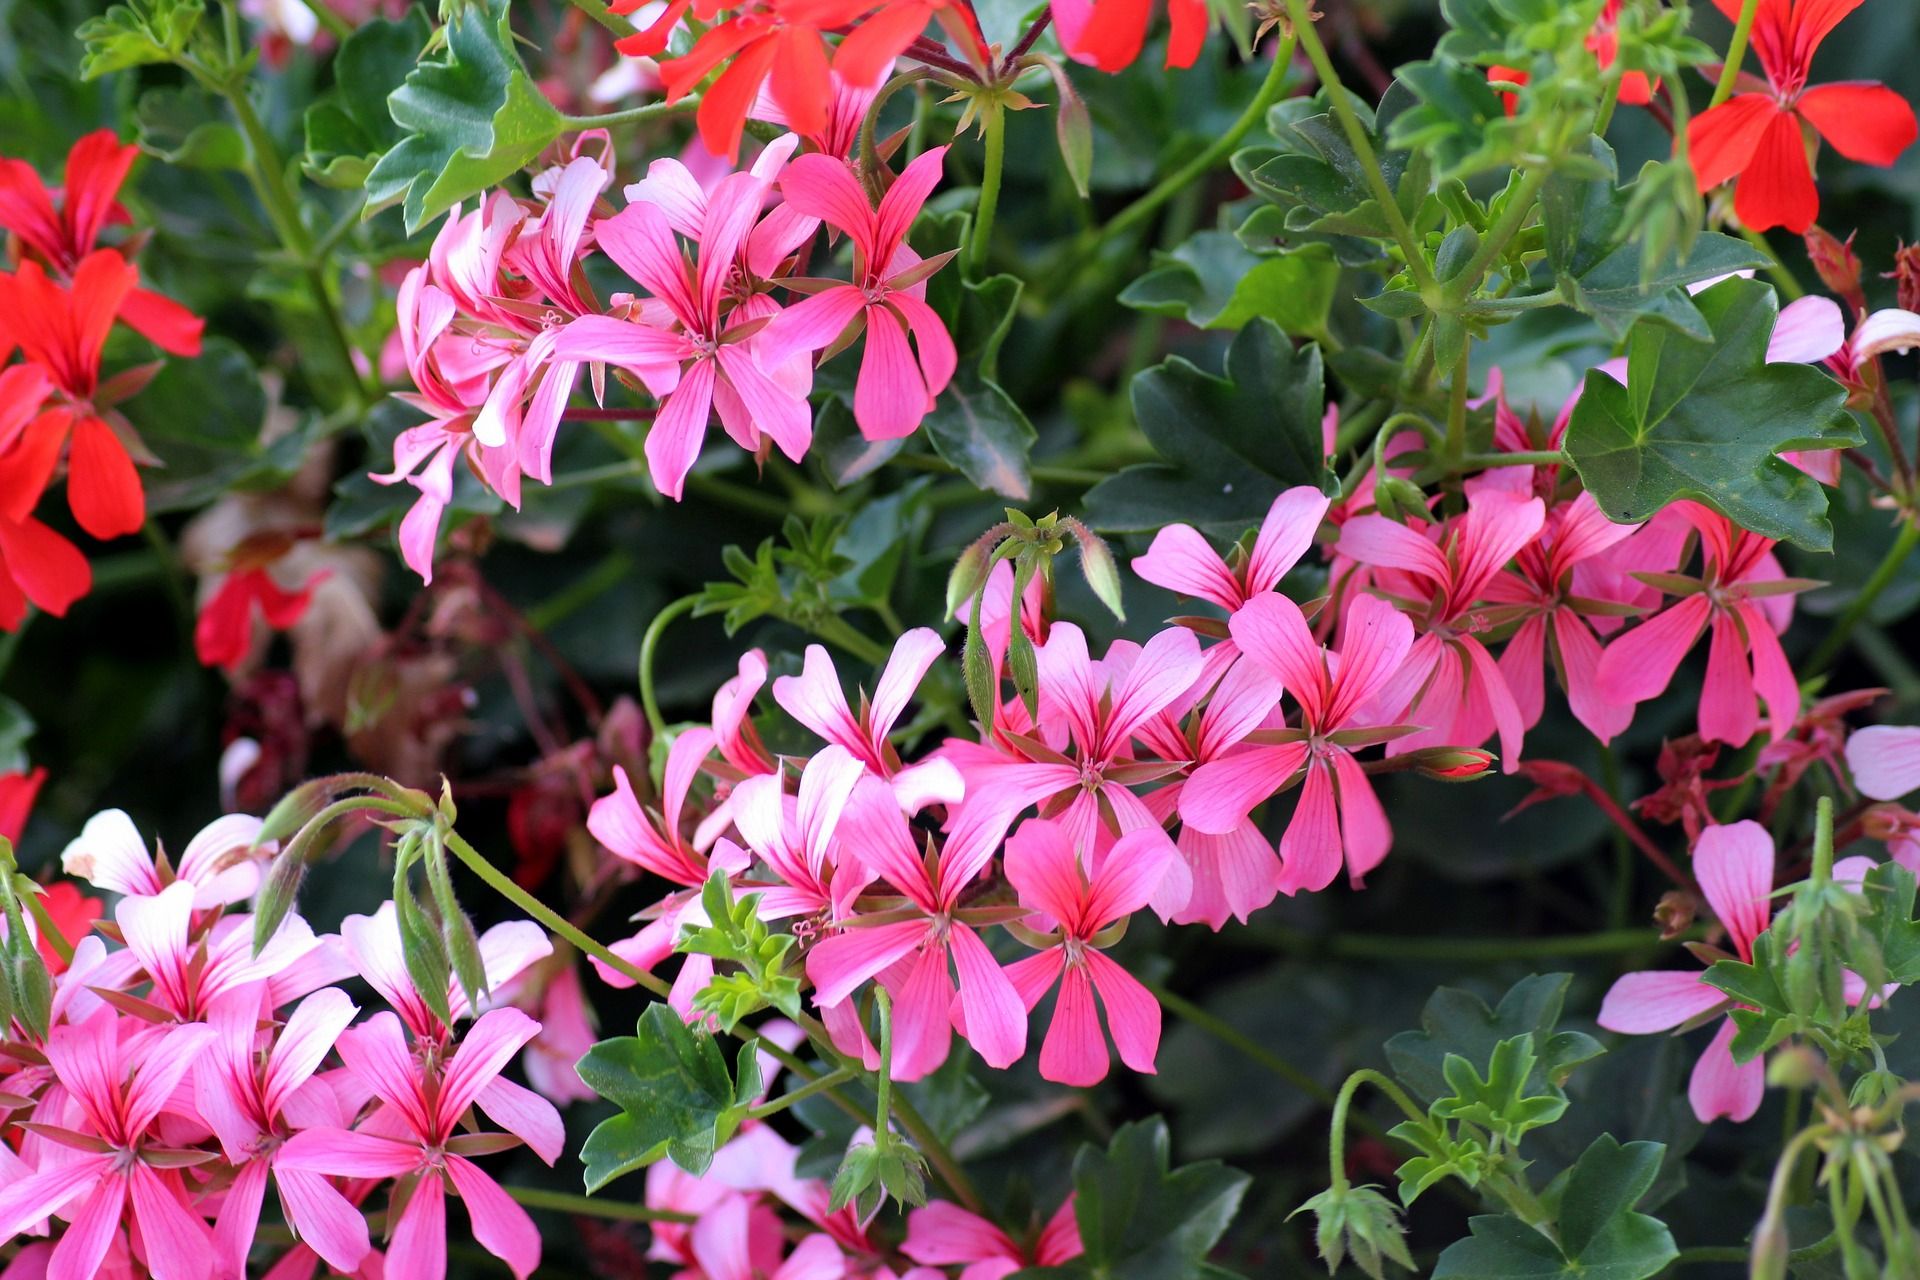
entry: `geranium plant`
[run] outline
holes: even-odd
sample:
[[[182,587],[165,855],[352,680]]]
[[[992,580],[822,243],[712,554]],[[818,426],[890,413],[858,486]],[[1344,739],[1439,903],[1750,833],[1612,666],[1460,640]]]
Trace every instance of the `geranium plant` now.
[[[1920,1276],[1919,1188],[1905,1113],[1920,1094],[1920,813],[1920,677],[1907,653],[1920,597],[1916,25],[1902,0],[1039,0],[441,0],[26,0],[0,20],[0,1199],[0,1279],[675,1275],[683,1280],[1180,1280],[1354,1272],[1500,1280]]]

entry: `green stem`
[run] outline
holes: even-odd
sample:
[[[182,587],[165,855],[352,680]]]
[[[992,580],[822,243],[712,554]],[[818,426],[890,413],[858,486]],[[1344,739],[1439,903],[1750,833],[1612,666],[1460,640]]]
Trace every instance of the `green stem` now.
[[[638,1222],[667,1222],[689,1224],[699,1221],[697,1215],[669,1210],[656,1209],[640,1204],[598,1199],[539,1188],[506,1185],[504,1189],[512,1200],[526,1207],[611,1220]]]
[[[1147,988],[1167,1010],[1277,1075],[1324,1105],[1331,1105],[1336,1101],[1333,1093],[1306,1072],[1256,1042],[1230,1023],[1155,982],[1146,982]]]
[[[980,276],[985,265],[999,198],[1004,164],[1005,136],[1004,106],[996,97],[986,105],[981,116],[985,147],[984,165],[974,221],[969,232],[965,262],[967,274],[975,278]]]
[[[855,657],[875,667],[883,666],[892,655],[889,649],[856,629],[836,615],[828,614],[819,618],[798,624],[818,637],[845,650]]]
[[[1726,61],[1709,104],[1709,110],[1721,105],[1730,98],[1743,63],[1758,8],[1758,0],[1744,0],[1729,47]]]
[[[1467,453],[1461,459],[1462,468],[1468,470],[1480,470],[1510,466],[1552,466],[1565,464],[1568,459],[1564,452],[1556,450],[1520,451],[1498,453]]]
[[[1920,522],[1910,518],[1904,522],[1892,547],[1834,625],[1829,629],[1803,669],[1810,674],[1824,673],[1839,654],[1855,629],[1866,619],[1877,600],[1895,580],[1920,541]]]
[[[302,0],[320,25],[337,41],[343,41],[352,35],[355,29],[353,25],[335,11],[323,0]]]
[[[1482,239],[1479,249],[1466,267],[1449,287],[1456,301],[1463,301],[1477,289],[1484,275],[1523,227],[1532,212],[1540,190],[1548,175],[1544,168],[1532,168],[1527,170],[1503,211],[1500,219]]]
[[[851,1068],[841,1067],[829,1073],[815,1077],[800,1087],[778,1098],[751,1108],[747,1116],[756,1119],[762,1119],[785,1110],[808,1098],[833,1089],[856,1078],[858,1073]]]
[[[489,887],[580,951],[599,960],[605,965],[662,998],[669,994],[670,985],[654,975],[638,968],[586,934],[525,890],[510,877],[495,867],[456,831],[448,830],[445,836],[446,846]]]
[[[1348,1112],[1354,1095],[1361,1085],[1370,1083],[1387,1095],[1411,1121],[1418,1123],[1425,1119],[1425,1112],[1417,1107],[1396,1082],[1377,1070],[1361,1069],[1350,1075],[1343,1084],[1333,1106],[1329,1147],[1330,1185],[1338,1190],[1349,1186],[1345,1171],[1345,1142]]]
[[[1834,830],[1832,797],[1822,794],[1817,802],[1812,861],[1811,883],[1817,886],[1825,884],[1831,880],[1834,860]]]
[[[297,202],[286,181],[284,163],[249,97],[247,82],[243,79],[222,84],[219,89],[229,103],[248,146],[248,176],[282,246],[300,262],[303,277],[341,369],[345,383],[357,398],[367,393],[356,362],[354,348],[320,262],[316,259],[312,240],[300,218]]]
[[[1417,937],[1347,933],[1322,936],[1274,926],[1239,931],[1236,936],[1289,954],[1314,954],[1345,958],[1415,962],[1430,961],[1481,963],[1548,957],[1625,954],[1660,946],[1659,937],[1647,928],[1611,930],[1569,937],[1496,939],[1476,937]],[[1702,936],[1697,930],[1682,937]]]
[[[874,1142],[882,1146],[891,1140],[891,1100],[892,1015],[890,998],[884,987],[876,984],[873,991],[879,1024],[878,1067],[876,1086],[876,1105],[874,1121]]]
[[[1768,261],[1765,269],[1773,280],[1778,291],[1790,302],[1805,296],[1805,291],[1791,271],[1781,260],[1763,234],[1743,225],[1740,229],[1740,235],[1753,247],[1766,255]]]
[[[1445,451],[1451,472],[1459,472],[1466,456],[1466,419],[1469,390],[1471,342],[1463,341],[1450,388],[1449,408]]]
[[[617,125],[667,118],[697,109],[701,100],[701,95],[692,94],[671,103],[662,101],[613,112],[581,116],[563,115],[564,128],[571,132],[610,127]]]
[[[1327,92],[1334,111],[1362,168],[1362,173],[1407,261],[1408,269],[1421,293],[1429,297],[1438,288],[1418,241],[1387,183],[1366,129],[1353,110],[1345,88],[1307,14],[1306,0],[1284,0],[1294,32]]]
[[[29,910],[34,916],[42,938],[48,941],[64,964],[71,962],[75,946],[64,936],[42,901],[39,893],[28,891],[19,895],[27,904]]]
[[[636,29],[624,18],[611,12],[609,6],[600,0],[567,0],[570,4],[618,38],[626,38],[637,34]]]
[[[1079,265],[1096,253],[1103,243],[1144,223],[1162,206],[1227,156],[1265,116],[1267,110],[1282,96],[1296,41],[1289,35],[1282,40],[1264,80],[1251,102],[1224,134],[1100,227],[1070,256],[1068,269],[1061,273],[1062,279],[1070,279]]]
[[[671,622],[694,608],[699,599],[699,595],[689,595],[677,599],[660,610],[650,623],[643,635],[638,658],[638,681],[644,712],[655,736],[663,736],[666,731],[666,723],[659,707],[653,673],[655,653],[662,634]]]

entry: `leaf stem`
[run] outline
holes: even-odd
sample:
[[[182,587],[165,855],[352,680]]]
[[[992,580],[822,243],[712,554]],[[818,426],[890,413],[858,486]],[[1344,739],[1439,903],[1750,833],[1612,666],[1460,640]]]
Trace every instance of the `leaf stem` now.
[[[623,124],[666,118],[697,109],[702,95],[692,94],[671,103],[663,101],[607,113],[580,116],[566,115],[562,117],[564,129],[571,132],[610,127]]]
[[[603,0],[567,0],[571,5],[618,38],[625,39],[639,33],[624,17],[614,14]]]
[[[997,97],[987,103],[981,115],[985,146],[984,165],[975,217],[968,238],[966,261],[967,274],[978,279],[985,264],[996,214],[1004,166],[1005,136],[1005,108]]]
[[[1730,98],[1742,67],[1759,5],[1757,0],[1745,0],[1736,23],[1720,78],[1709,103],[1708,110],[1718,107]]]
[[[1903,524],[1893,545],[1868,580],[1855,595],[1839,619],[1827,632],[1804,668],[1809,674],[1823,673],[1830,666],[1861,622],[1865,620],[1880,597],[1898,576],[1920,541],[1920,522],[1910,517]]]
[[[1226,132],[1187,162],[1090,234],[1084,243],[1070,252],[1061,280],[1071,279],[1081,264],[1094,255],[1105,242],[1128,231],[1149,219],[1157,210],[1228,155],[1264,117],[1268,109],[1281,98],[1296,45],[1293,36],[1282,39],[1265,78],[1251,102]]]
[[[514,1201],[526,1207],[611,1220],[638,1222],[663,1222],[691,1224],[698,1222],[698,1215],[669,1210],[657,1209],[642,1205],[576,1195],[540,1188],[508,1185],[503,1188]]]
[[[692,610],[701,598],[696,593],[679,598],[662,608],[648,625],[641,642],[638,661],[638,681],[644,712],[655,736],[665,736],[666,724],[658,703],[653,670],[656,649],[663,633],[674,620]]]
[[[447,829],[444,842],[454,855],[492,889],[580,951],[592,957],[663,999],[669,994],[670,986],[660,978],[635,966],[586,934],[571,922],[551,909],[494,866],[455,830]]]
[[[798,1088],[770,1101],[751,1108],[747,1114],[753,1119],[762,1119],[785,1110],[808,1098],[833,1089],[856,1078],[858,1073],[850,1067],[841,1067],[829,1073],[815,1077]]]
[[[1329,1170],[1331,1187],[1344,1191],[1349,1185],[1345,1169],[1345,1147],[1347,1116],[1354,1095],[1362,1084],[1371,1084],[1389,1097],[1412,1122],[1419,1123],[1425,1119],[1425,1112],[1417,1107],[1401,1087],[1389,1077],[1374,1069],[1361,1069],[1351,1074],[1342,1085],[1333,1106],[1329,1147]]]

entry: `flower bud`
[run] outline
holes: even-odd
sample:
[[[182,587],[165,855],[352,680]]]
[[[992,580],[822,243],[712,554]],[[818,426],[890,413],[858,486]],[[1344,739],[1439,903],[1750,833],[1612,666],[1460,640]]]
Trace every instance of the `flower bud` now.
[[[1125,622],[1125,615],[1122,600],[1122,581],[1114,555],[1108,543],[1094,534],[1076,520],[1072,529],[1079,546],[1082,572],[1092,590],[1118,621]]]
[[[1816,224],[1805,233],[1805,247],[1819,277],[1828,290],[1845,299],[1857,310],[1865,307],[1860,282],[1861,264],[1852,247],[1852,235],[1844,243]]]
[[[1424,749],[1409,753],[1413,769],[1423,776],[1443,781],[1457,782],[1470,780],[1485,774],[1493,765],[1496,758],[1493,753],[1479,748],[1441,747]]]
[[[1897,307],[1910,312],[1920,311],[1920,244],[1901,246],[1894,255],[1894,270],[1885,276],[1895,281]]]
[[[948,616],[959,617],[962,605],[976,595],[985,579],[990,556],[993,550],[993,541],[983,538],[968,546],[957,559],[949,575],[946,588],[946,604]]]
[[[1688,930],[1696,918],[1700,904],[1697,896],[1690,891],[1680,890],[1670,890],[1662,896],[1653,913],[1653,919],[1660,929],[1662,941],[1672,941]]]
[[[1405,478],[1387,475],[1377,478],[1374,490],[1375,505],[1381,514],[1403,522],[1408,516],[1424,519],[1429,515],[1426,493]]]
[[[1820,1063],[1806,1047],[1789,1045],[1774,1053],[1767,1063],[1766,1072],[1767,1085],[1774,1088],[1807,1088],[1815,1082],[1819,1075]]]

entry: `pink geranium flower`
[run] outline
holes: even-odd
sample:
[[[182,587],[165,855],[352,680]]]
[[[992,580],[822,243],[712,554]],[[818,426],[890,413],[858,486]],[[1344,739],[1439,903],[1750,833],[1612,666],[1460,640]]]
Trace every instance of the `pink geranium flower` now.
[[[1391,827],[1353,750],[1391,738],[1393,727],[1376,719],[1372,710],[1405,666],[1414,644],[1412,623],[1385,601],[1359,595],[1347,605],[1338,653],[1323,649],[1314,639],[1300,610],[1288,598],[1272,593],[1248,604],[1231,620],[1230,629],[1245,658],[1274,674],[1301,707],[1300,727],[1271,735],[1282,740],[1216,754],[1187,779],[1180,799],[1179,814],[1190,827],[1223,836],[1242,830],[1252,809],[1304,770],[1300,799],[1279,847],[1282,891],[1319,890],[1331,883],[1344,862],[1354,885],[1386,856],[1392,841]]]
[[[1307,551],[1329,509],[1330,500],[1313,486],[1300,486],[1283,491],[1275,500],[1256,535],[1250,551],[1230,565],[1199,532],[1184,524],[1167,525],[1156,534],[1146,554],[1131,561],[1134,572],[1145,580],[1185,596],[1207,600],[1232,614],[1253,597],[1271,592]]]
[[[839,821],[841,848],[890,884],[906,899],[900,911],[912,918],[883,920],[855,916],[809,951],[806,964],[818,1005],[827,1010],[841,1005],[864,983],[878,976],[893,997],[894,1075],[901,1080],[917,1080],[942,1065],[950,1048],[950,1029],[959,1029],[989,1065],[1004,1069],[1025,1052],[1026,1012],[1010,981],[976,932],[959,913],[961,898],[996,852],[999,837],[950,835],[939,852],[921,855],[892,790],[878,779],[861,778]]]
[[[46,1270],[47,1280],[94,1280],[128,1215],[142,1242],[147,1267],[155,1280],[206,1280],[213,1267],[213,1240],[208,1228],[187,1200],[179,1162],[197,1153],[175,1149],[154,1129],[177,1087],[215,1033],[203,1024],[180,1026],[121,1041],[117,1016],[103,1009],[83,1022],[54,1027],[44,1048],[53,1073],[72,1097],[61,1124],[51,1126],[66,1133],[60,1158],[0,1189],[0,1238],[13,1239],[52,1215],[76,1206],[71,1224],[54,1245]]]
[[[954,374],[958,355],[941,319],[924,301],[925,279],[944,263],[947,255],[923,262],[906,243],[907,233],[940,177],[946,147],[928,149],[907,165],[875,209],[844,161],[815,153],[796,158],[784,171],[779,186],[789,205],[847,235],[854,246],[853,282],[832,285],[791,307],[769,324],[764,334],[763,357],[775,365],[795,351],[815,351],[848,343],[857,326],[865,326],[866,346],[854,396],[854,415],[862,434],[870,440],[903,438],[916,429]],[[912,333],[918,356],[908,345],[907,331]]]
[[[62,870],[99,888],[130,897],[157,897],[169,884],[183,880],[194,886],[193,906],[201,910],[240,902],[254,895],[262,867],[278,849],[273,841],[257,841],[263,821],[250,815],[236,814],[221,816],[196,834],[172,865],[170,877],[163,878],[158,859],[152,854],[128,815],[123,810],[109,809],[93,815],[62,853]]]
[[[912,1211],[908,1218],[908,1231],[900,1251],[913,1261],[932,1266],[963,1266],[962,1280],[1001,1280],[1026,1267],[1059,1267],[1084,1253],[1076,1219],[1073,1196],[1069,1196],[1030,1243],[1023,1246],[990,1221],[948,1202],[936,1201]]]
[[[772,688],[775,701],[795,719],[828,742],[844,748],[876,776],[889,781],[907,812],[916,812],[930,803],[957,803],[964,789],[959,774],[949,762],[939,757],[905,767],[889,736],[926,673],[945,652],[945,642],[931,628],[915,628],[904,633],[897,642],[869,700],[863,689],[858,714],[850,708],[832,658],[821,645],[808,645],[801,675],[775,678]]]
[[[1674,504],[1699,533],[1704,564],[1700,576],[1677,583],[1680,598],[1658,615],[1623,633],[1609,645],[1598,667],[1597,684],[1601,697],[1633,705],[1664,693],[1678,667],[1704,631],[1712,629],[1706,678],[1698,711],[1702,739],[1743,746],[1760,727],[1756,698],[1766,706],[1770,740],[1782,739],[1795,724],[1800,706],[1799,687],[1778,638],[1791,616],[1791,596],[1809,584],[1785,578],[1773,551],[1773,541],[1739,528],[1724,517],[1690,501]]]
[[[1571,502],[1550,512],[1541,538],[1520,550],[1511,570],[1496,575],[1486,586],[1487,599],[1513,606],[1487,610],[1489,620],[1520,620],[1498,663],[1526,728],[1536,726],[1545,708],[1544,669],[1549,656],[1574,714],[1601,742],[1608,742],[1631,723],[1633,707],[1601,697],[1596,680],[1603,649],[1587,618],[1605,615],[1615,602],[1594,600],[1579,593],[1575,568],[1631,536],[1637,529],[1610,521],[1590,493],[1582,492]]]
[[[130,956],[134,957],[152,985],[143,1005],[186,1022],[200,1021],[220,996],[257,981],[267,984],[267,998],[275,1008],[348,975],[349,970],[332,939],[320,939],[298,914],[288,914],[266,944],[255,953],[252,916],[224,915],[202,933],[194,930],[194,885],[181,879],[154,897],[125,897],[115,906],[115,917]]]
[[[412,1189],[392,1228],[385,1266],[389,1274],[410,1280],[443,1280],[446,1273],[446,1195],[449,1188],[467,1204],[473,1238],[525,1280],[540,1262],[540,1235],[527,1213],[469,1157],[499,1150],[504,1134],[463,1132],[460,1121],[475,1103],[488,1110],[483,1091],[538,1030],[538,1024],[516,1009],[495,1009],[476,1020],[442,1069],[424,1065],[409,1049],[399,1020],[385,1011],[339,1037],[337,1047],[350,1072],[381,1104],[358,1130],[316,1126],[294,1134],[280,1151],[281,1167],[350,1178],[408,1179]],[[516,1117],[495,1115],[513,1135],[527,1141]],[[536,1098],[555,1126],[560,1124],[550,1105]]]
[[[1544,503],[1496,489],[1483,489],[1470,496],[1468,512],[1438,531],[1439,544],[1380,515],[1360,516],[1343,525],[1339,552],[1375,569],[1375,590],[1399,602],[1418,622],[1421,632],[1396,677],[1380,693],[1381,715],[1398,715],[1424,729],[1388,744],[1388,755],[1434,746],[1478,746],[1497,730],[1506,773],[1517,769],[1526,726],[1503,673],[1476,633],[1482,626],[1475,612],[1498,573],[1540,533],[1545,517]]]
[[[327,987],[308,996],[290,1014],[265,1053],[259,1052],[259,1027],[267,991],[256,985],[234,991],[215,1000],[209,1021],[215,1033],[206,1062],[195,1073],[196,1106],[238,1172],[221,1205],[214,1240],[226,1274],[244,1276],[271,1170],[284,1212],[301,1239],[338,1272],[352,1273],[371,1247],[365,1217],[320,1174],[278,1166],[283,1145],[295,1130],[317,1124],[341,1127],[347,1122],[335,1093],[323,1083],[313,1083],[314,1074],[358,1010],[343,991]]]
[[[804,393],[769,378],[756,354],[755,336],[768,317],[736,317],[728,294],[735,266],[766,200],[768,181],[749,172],[723,178],[707,201],[700,227],[697,260],[689,265],[665,209],[640,200],[595,227],[600,248],[664,307],[667,315],[656,320],[640,307],[637,321],[605,315],[583,316],[561,331],[556,350],[562,359],[607,362],[636,373],[662,400],[645,444],[650,473],[661,494],[679,500],[712,413],[717,411],[730,436],[751,450],[764,433],[793,461],[803,457],[811,437],[811,415]]]
[[[1005,844],[1004,871],[1026,907],[1053,922],[1057,943],[1008,967],[1006,973],[1029,1012],[1058,981],[1061,989],[1039,1059],[1039,1071],[1045,1079],[1068,1085],[1091,1086],[1106,1077],[1110,1062],[1096,1009],[1096,990],[1121,1061],[1138,1073],[1155,1073],[1162,1014],[1152,994],[1099,948],[1112,943],[1098,935],[1145,907],[1178,858],[1157,827],[1120,836],[1097,862],[1083,859],[1067,828],[1042,818],[1025,821]]]
[[[864,772],[863,763],[837,743],[813,755],[801,774],[797,798],[786,794],[780,775],[761,775],[737,785],[731,801],[735,824],[746,844],[781,881],[766,889],[752,882],[741,882],[740,891],[760,893],[757,913],[762,920],[822,916],[831,919],[846,915],[855,896],[873,879],[873,873],[855,859],[839,860],[835,835],[842,812]]]
[[[1845,752],[1854,783],[1862,794],[1877,800],[1896,800],[1920,787],[1920,728],[1880,725],[1861,729],[1848,736]]]
[[[1741,962],[1751,962],[1753,942],[1770,924],[1775,851],[1767,830],[1751,820],[1704,829],[1694,850],[1693,867],[1706,899],[1725,928]],[[1598,1019],[1601,1027],[1631,1035],[1665,1032],[1731,1006],[1725,993],[1705,982],[1703,974],[1686,971],[1648,971],[1622,975],[1605,996]],[[1730,1047],[1738,1028],[1727,1016],[1694,1066],[1688,1092],[1695,1115],[1705,1124],[1723,1115],[1739,1123],[1752,1117],[1759,1107],[1765,1087],[1765,1062],[1758,1057],[1743,1065],[1734,1062]]]

